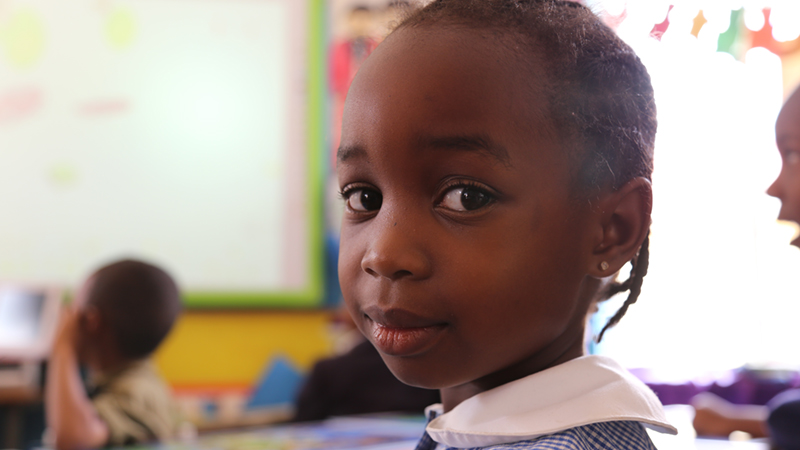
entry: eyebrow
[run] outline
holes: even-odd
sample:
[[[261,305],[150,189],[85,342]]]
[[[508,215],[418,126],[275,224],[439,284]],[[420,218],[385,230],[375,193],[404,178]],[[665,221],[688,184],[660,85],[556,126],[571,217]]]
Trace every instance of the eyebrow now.
[[[342,162],[355,157],[362,158],[367,158],[367,152],[363,147],[359,146],[340,146],[337,151],[336,157],[337,161]]]
[[[479,135],[461,135],[421,138],[419,143],[425,147],[450,150],[459,150],[479,153],[489,157],[507,167],[511,167],[511,160],[507,150],[503,146],[496,143],[487,136],[478,134]]]
[[[507,167],[511,167],[511,160],[507,150],[484,135],[455,135],[451,136],[422,137],[418,140],[421,147],[428,148],[474,152],[485,155]],[[342,162],[354,158],[368,158],[367,152],[363,147],[356,145],[345,145],[338,147],[336,157],[338,162]]]

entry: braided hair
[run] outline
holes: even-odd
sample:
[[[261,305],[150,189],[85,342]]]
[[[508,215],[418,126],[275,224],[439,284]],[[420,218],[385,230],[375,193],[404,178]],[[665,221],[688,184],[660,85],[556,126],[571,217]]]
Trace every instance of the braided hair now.
[[[394,29],[419,28],[432,24],[477,30],[500,31],[512,37],[514,43],[505,45],[531,67],[542,67],[547,74],[544,91],[548,104],[546,112],[553,121],[556,133],[573,164],[573,197],[580,202],[591,201],[604,186],[617,190],[636,177],[651,179],[653,168],[653,153],[657,122],[653,89],[646,69],[632,49],[626,44],[590,10],[577,2],[565,0],[435,0],[420,9],[409,11]],[[649,262],[649,236],[631,262],[632,272],[626,281],[613,283],[600,294],[600,301],[628,290],[628,297],[618,311],[611,317],[598,336],[598,342],[609,328],[616,325],[639,296]]]

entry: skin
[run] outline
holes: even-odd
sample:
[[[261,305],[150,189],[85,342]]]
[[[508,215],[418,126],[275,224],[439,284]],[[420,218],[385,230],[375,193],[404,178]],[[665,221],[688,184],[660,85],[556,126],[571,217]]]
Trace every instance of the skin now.
[[[45,402],[47,422],[58,450],[72,450],[103,447],[109,440],[109,431],[107,426],[97,414],[87,394],[80,377],[79,366],[84,363],[93,371],[100,372],[117,370],[128,363],[120,354],[114,345],[110,333],[96,307],[87,302],[93,285],[93,278],[89,278],[78,292],[72,305],[63,311],[50,359],[47,377]]]
[[[781,200],[781,207],[778,219],[795,222],[800,225],[800,89],[791,95],[782,108],[776,123],[776,139],[782,160],[782,166],[780,174],[767,191],[767,194]],[[800,247],[800,236],[790,243],[795,246]]]
[[[756,438],[768,436],[768,428],[765,423],[769,412],[765,406],[757,405],[739,405],[733,404],[711,393],[706,392],[695,396],[692,400],[692,405],[696,411],[693,420],[693,426],[698,435],[726,437],[735,431],[744,431]]]
[[[778,177],[768,189],[767,194],[782,200],[778,219],[800,224],[800,88],[787,99],[776,121],[776,141],[782,160],[782,167]],[[768,428],[765,422],[769,412],[766,407],[757,405],[734,405],[712,394],[707,394],[693,398],[695,414],[692,424],[699,435],[726,436],[735,431],[745,431],[756,437],[768,436]],[[790,243],[800,248],[800,235]]]
[[[540,91],[546,76],[516,62],[518,57],[505,49],[511,38],[455,28],[397,30],[365,61],[352,85],[345,105],[341,146],[338,153],[337,175],[346,205],[342,226],[339,271],[345,302],[358,328],[377,347],[388,367],[401,381],[414,386],[440,389],[446,412],[470,396],[583,355],[584,320],[599,279],[610,276],[635,255],[650,225],[651,190],[648,180],[637,178],[618,190],[605,189],[591,202],[574,202],[572,172],[565,148],[544,113],[547,106]],[[601,260],[610,263],[605,271],[599,269]]]

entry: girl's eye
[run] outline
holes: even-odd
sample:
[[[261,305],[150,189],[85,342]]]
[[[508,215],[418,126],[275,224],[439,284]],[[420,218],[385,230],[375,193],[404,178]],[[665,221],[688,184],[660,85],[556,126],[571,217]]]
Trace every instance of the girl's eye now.
[[[382,197],[380,193],[374,190],[359,188],[346,193],[345,196],[347,206],[352,210],[356,212],[367,212],[379,210],[382,203]]]
[[[443,207],[451,210],[460,212],[467,211],[473,211],[481,208],[489,204],[494,198],[491,194],[479,188],[468,186],[457,186],[446,192],[440,204]]]

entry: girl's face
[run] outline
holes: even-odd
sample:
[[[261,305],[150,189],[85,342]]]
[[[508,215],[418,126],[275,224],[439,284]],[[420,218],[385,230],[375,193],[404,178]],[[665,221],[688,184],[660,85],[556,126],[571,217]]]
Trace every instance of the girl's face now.
[[[788,99],[781,111],[776,124],[776,133],[777,143],[782,159],[782,168],[778,177],[767,191],[768,194],[781,199],[781,208],[778,219],[791,221],[800,224],[800,88]],[[792,245],[800,247],[800,236],[793,241]]]
[[[339,272],[345,302],[359,329],[374,344],[395,376],[408,384],[430,388],[453,388],[469,384],[487,389],[581,355],[586,301],[578,300],[580,288],[587,282],[592,244],[587,232],[589,207],[570,198],[572,182],[566,149],[561,148],[545,115],[541,76],[529,67],[518,63],[505,45],[514,45],[512,40],[473,30],[401,29],[390,36],[365,63],[350,88],[344,112],[342,142],[338,155],[337,177],[346,205],[342,227]]]

